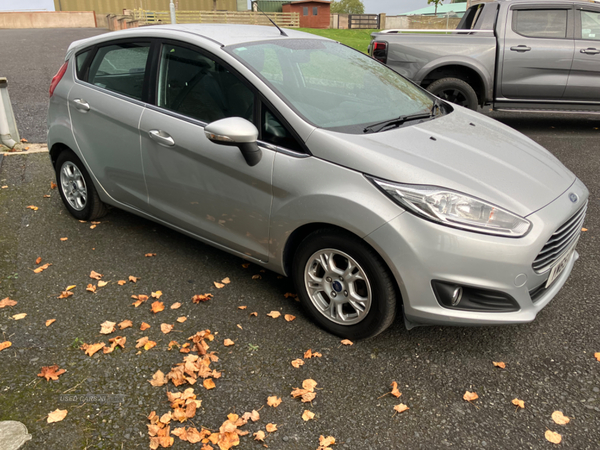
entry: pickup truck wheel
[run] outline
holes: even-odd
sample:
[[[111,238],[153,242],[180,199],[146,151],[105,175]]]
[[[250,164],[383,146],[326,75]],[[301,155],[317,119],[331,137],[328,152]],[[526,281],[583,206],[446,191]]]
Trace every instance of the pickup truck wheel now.
[[[460,79],[454,78],[442,78],[430,84],[427,89],[433,94],[441,98],[450,102],[473,110],[477,110],[478,100],[475,90],[466,82]]]

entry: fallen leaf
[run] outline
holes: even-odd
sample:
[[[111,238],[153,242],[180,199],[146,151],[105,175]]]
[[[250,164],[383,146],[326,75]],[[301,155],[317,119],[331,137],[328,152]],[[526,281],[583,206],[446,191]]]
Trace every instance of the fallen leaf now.
[[[596,352],[594,355],[594,357],[598,360],[596,361],[600,361],[600,352]]]
[[[463,397],[464,400],[470,402],[475,400],[478,399],[478,394],[474,392],[472,392],[466,391]]]
[[[17,301],[12,300],[8,297],[4,298],[5,299],[0,300],[0,309],[5,307],[17,305]]]
[[[130,320],[125,320],[121,322],[118,325],[121,330],[131,327],[132,327],[132,321]]]
[[[101,279],[103,275],[96,272],[92,270],[89,276],[91,278],[96,280],[100,280]]]
[[[136,302],[132,303],[133,306],[137,308],[138,307],[143,303],[147,301],[149,297],[146,295],[141,294],[139,295],[133,295],[130,297],[136,299]]]
[[[140,278],[140,277],[129,276],[129,278],[128,276],[129,281],[136,283]]]
[[[62,299],[70,297],[70,296],[74,295],[73,292],[67,291],[62,291],[60,295],[56,298]]]
[[[312,379],[305,379],[302,384],[303,388],[311,392],[314,392],[314,389],[318,383]]]
[[[47,263],[33,270],[34,273],[40,273],[45,270],[50,266],[52,265],[51,263]]]
[[[1,186],[1,189],[7,189],[8,187],[8,185],[5,185]]]
[[[68,239],[68,237],[64,237],[59,239],[61,240],[59,241],[67,241]]]
[[[224,287],[226,285],[218,282],[213,282],[215,287],[218,289],[220,289]]]
[[[347,339],[345,339],[341,341],[341,344],[349,346],[353,345],[353,342]]]
[[[253,312],[249,314],[249,316],[253,316],[257,317],[258,313],[257,312]]]
[[[273,318],[277,318],[281,316],[281,313],[278,311],[272,311],[266,315],[269,316]]]
[[[291,362],[291,365],[296,368],[299,368],[300,366],[304,365],[304,361],[301,359],[296,359]]]
[[[248,268],[250,264],[249,263],[245,263],[243,264],[242,265],[243,268]]]
[[[562,436],[558,433],[554,432],[550,430],[545,431],[545,438],[550,442],[555,444],[559,444],[562,440]]]
[[[206,378],[208,379],[204,379],[203,384],[204,387],[208,390],[210,390],[216,387],[214,382],[212,378]]]
[[[27,139],[23,138],[20,140],[22,143],[26,143],[29,141]]]
[[[110,339],[109,340],[110,346],[108,347],[104,347],[103,349],[103,353],[105,354],[112,353],[115,349],[118,345],[119,346],[123,349],[124,349],[126,341],[126,337],[118,336],[115,337]]]
[[[47,327],[56,321],[56,319],[50,319],[45,322],[45,326]]]
[[[313,419],[315,416],[315,414],[308,410],[304,410],[302,417],[303,420],[306,421]]]
[[[276,396],[271,396],[267,398],[267,405],[273,407],[277,407],[281,404],[282,400],[282,399]]]
[[[234,345],[234,341],[233,341],[229,339],[225,339],[224,342],[224,346],[229,347],[227,346],[232,346]]]
[[[334,437],[330,436],[329,435],[326,439],[325,437],[321,435],[319,439],[319,443],[320,449],[317,450],[327,450],[327,446],[328,447],[332,445],[336,442]]]
[[[525,408],[525,404],[523,400],[518,400],[520,399],[516,398],[512,400],[512,404],[518,407],[517,408],[517,409],[520,408],[524,409]]]
[[[161,325],[161,331],[165,334],[167,334],[172,331],[173,327],[173,325],[168,324],[164,323],[162,324]]]
[[[3,341],[5,342],[0,342],[0,351],[4,350],[4,349],[8,348],[13,344],[9,341]]]
[[[152,380],[148,380],[151,385],[157,387],[162,386],[167,383],[168,383],[168,379],[167,379],[162,371],[159,370],[153,375]]]
[[[105,321],[105,322],[101,324],[101,327],[100,334],[110,334],[116,331],[115,322]]]
[[[42,259],[43,258],[39,257],[35,260],[35,264],[37,265],[41,263]]]
[[[103,287],[107,285],[108,283],[109,282],[102,281],[98,281],[97,286],[98,287]]]
[[[256,431],[258,432],[253,433],[254,439],[254,440],[259,441],[264,441],[265,435],[265,433],[261,430]]]
[[[504,362],[494,362],[493,360],[493,365],[496,367],[498,367],[502,369],[505,369],[506,365]]]
[[[96,225],[92,225],[91,224],[90,229],[95,229],[96,227]]]
[[[50,186],[51,189],[56,189],[57,185],[55,182],[51,181]]]
[[[105,343],[101,342],[103,343],[89,344],[84,344],[79,348],[83,349],[88,356],[93,356],[93,354],[105,347]]]
[[[554,411],[552,414],[552,418],[554,422],[560,425],[564,425],[570,422],[570,421],[569,417],[564,416],[562,412],[560,411]]]
[[[139,348],[143,346],[144,350],[148,350],[156,346],[156,342],[154,341],[150,341],[148,337],[146,336],[137,340],[136,348]]]
[[[182,323],[186,321],[187,319],[188,318],[184,316],[180,316],[182,317],[176,318],[177,322]]]
[[[179,343],[177,341],[171,340],[173,341],[170,341],[168,345],[168,349],[170,350],[175,346],[179,347]]]
[[[291,293],[287,292],[289,293],[285,293],[284,296],[286,298],[297,298],[297,294]]]
[[[227,277],[223,279],[222,278],[221,283],[225,284],[229,284],[231,282],[229,278],[230,277]]]
[[[147,253],[146,252],[145,257],[151,257],[156,256],[156,253]]]
[[[42,196],[44,197],[42,198],[51,198],[51,196],[47,194]]]
[[[266,431],[270,433],[277,431],[277,425],[272,423],[268,423],[266,426]]]
[[[179,309],[181,307],[181,303],[177,302],[173,304],[170,307],[170,309]]]
[[[68,410],[64,410],[56,409],[56,410],[50,413],[47,418],[47,423],[51,423],[58,422],[62,421],[66,416],[68,412]]]
[[[125,280],[120,280],[116,282],[118,283],[117,284],[121,286],[125,285],[128,282]]]
[[[398,398],[402,395],[400,391],[398,390],[397,385],[398,387],[397,382],[395,382],[395,381],[391,383],[392,388],[391,395],[392,395],[397,398]]]
[[[214,297],[213,296],[213,295],[209,293],[205,293],[207,294],[202,294],[194,295],[192,298],[192,302],[195,303],[204,302],[209,300]]]
[[[97,287],[91,284],[88,284],[86,288],[86,291],[91,291],[89,292],[95,293],[97,288]]]
[[[24,319],[27,315],[27,313],[20,313],[13,316],[11,317],[15,320],[19,320]]]
[[[584,232],[588,231],[588,229],[586,228],[582,228],[581,231]]]
[[[164,304],[164,303],[157,301],[156,301],[152,303],[151,307],[151,311],[156,314],[157,313],[164,310],[165,309]]]
[[[50,366],[44,366],[41,368],[41,372],[36,376],[46,378],[47,381],[54,380],[58,380],[58,377],[62,374],[66,372],[67,371],[63,369],[59,369],[59,365],[54,365]]]
[[[262,277],[262,276],[258,274],[256,274],[252,276],[253,281],[254,280],[263,278]]]
[[[148,323],[142,322],[141,327],[140,325],[140,330],[143,331],[151,327]]]
[[[289,322],[294,321],[292,320],[296,319],[296,316],[289,314],[285,314],[284,317],[285,320]]]
[[[30,205],[25,208],[30,209],[32,209],[30,210],[37,211],[39,208],[38,207],[33,205]]]
[[[68,291],[69,291],[75,288],[77,286],[75,285],[71,285],[67,286],[65,290]]]
[[[243,310],[244,310],[248,307],[246,306],[238,306],[238,309]]]
[[[162,291],[158,290],[159,291],[153,292],[152,291],[151,296],[154,298],[158,299],[163,295]]]
[[[407,405],[400,403],[402,404],[395,405],[393,409],[398,413],[401,413],[410,409]]]

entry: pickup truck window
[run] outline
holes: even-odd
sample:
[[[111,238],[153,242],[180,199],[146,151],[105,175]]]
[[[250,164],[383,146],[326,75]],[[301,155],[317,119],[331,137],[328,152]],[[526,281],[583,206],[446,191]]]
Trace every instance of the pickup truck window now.
[[[600,40],[600,12],[585,11],[581,11],[582,39],[591,40]]]
[[[514,10],[512,23],[513,31],[525,37],[542,38],[566,38],[567,30],[567,10],[553,9],[546,10],[540,9],[535,9],[531,10]]]

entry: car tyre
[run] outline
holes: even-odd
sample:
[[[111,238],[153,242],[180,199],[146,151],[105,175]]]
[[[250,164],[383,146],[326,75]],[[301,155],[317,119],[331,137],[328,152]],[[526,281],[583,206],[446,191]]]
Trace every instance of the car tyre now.
[[[329,229],[323,229],[312,233],[300,243],[293,262],[292,275],[301,302],[315,322],[331,333],[344,338],[355,339],[365,339],[379,334],[392,324],[396,314],[397,298],[394,278],[380,256],[362,240],[351,234]]]
[[[80,220],[92,220],[97,219],[103,216],[107,213],[107,207],[100,199],[89,174],[82,162],[71,150],[65,150],[58,156],[55,167],[57,183],[59,192],[64,204],[71,215]]]
[[[478,106],[478,99],[475,91],[467,82],[460,79],[448,77],[440,79],[430,84],[427,89],[428,91],[442,99],[476,111]]]

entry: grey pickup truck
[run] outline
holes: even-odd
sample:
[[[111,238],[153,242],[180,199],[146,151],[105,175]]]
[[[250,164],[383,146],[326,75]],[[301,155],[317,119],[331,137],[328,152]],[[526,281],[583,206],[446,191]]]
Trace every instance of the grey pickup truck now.
[[[489,104],[496,110],[519,111],[600,113],[600,3],[563,0],[497,0],[492,2],[475,4],[469,8],[456,29],[448,32],[437,30],[389,30],[373,33],[369,49],[369,54],[441,98],[472,109]]]

